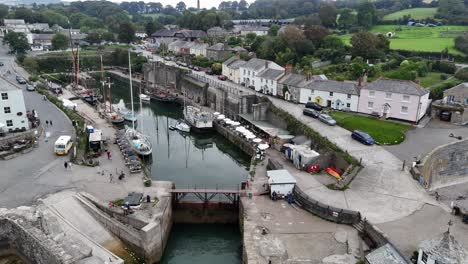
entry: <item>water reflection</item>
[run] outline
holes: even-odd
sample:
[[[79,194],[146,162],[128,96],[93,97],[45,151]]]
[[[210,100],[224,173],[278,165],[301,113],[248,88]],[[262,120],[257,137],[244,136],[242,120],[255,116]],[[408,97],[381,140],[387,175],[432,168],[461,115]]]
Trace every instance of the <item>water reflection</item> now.
[[[188,135],[182,132],[169,130],[169,127],[175,125],[178,119],[183,118],[182,107],[178,105],[154,102],[142,104],[141,110],[138,97],[138,93],[134,93],[135,109],[138,120],[138,129],[151,137],[153,148],[153,156],[146,161],[149,166],[153,179],[173,181],[178,188],[196,187],[203,188],[237,188],[240,183],[247,178],[247,170],[250,160],[238,147],[232,144],[221,136],[215,133],[211,135],[197,135],[192,133]],[[114,79],[113,84],[112,97],[115,103],[122,98],[128,104],[129,96],[128,84]]]

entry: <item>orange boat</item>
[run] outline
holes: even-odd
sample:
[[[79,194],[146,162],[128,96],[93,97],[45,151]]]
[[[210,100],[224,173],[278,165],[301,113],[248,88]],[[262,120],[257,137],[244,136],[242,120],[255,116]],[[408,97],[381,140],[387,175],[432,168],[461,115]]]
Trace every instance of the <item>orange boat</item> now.
[[[338,170],[332,167],[327,167],[325,171],[330,175],[338,179],[342,179],[341,178],[340,174]]]

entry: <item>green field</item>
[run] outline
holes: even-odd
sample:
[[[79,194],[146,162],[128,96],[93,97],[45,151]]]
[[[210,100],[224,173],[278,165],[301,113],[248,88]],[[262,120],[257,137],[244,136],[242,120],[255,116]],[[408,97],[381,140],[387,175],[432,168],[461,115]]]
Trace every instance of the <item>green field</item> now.
[[[412,128],[410,125],[403,124],[389,121],[382,120],[372,117],[361,116],[356,114],[345,112],[339,112],[335,111],[330,114],[337,122],[338,125],[350,131],[361,130],[367,133],[374,138],[375,142],[379,144],[386,145],[393,145],[398,144],[404,141],[405,137],[405,132]]]
[[[438,72],[429,72],[429,74],[427,76],[418,78],[422,87],[427,87],[443,82],[442,78],[441,80],[441,75],[446,75],[447,77],[451,77],[451,75]]]
[[[395,37],[390,39],[390,48],[394,49],[419,51],[434,52],[440,52],[446,48],[447,48],[451,54],[458,55],[464,55],[454,48],[454,38],[463,34],[463,32],[468,31],[468,26],[455,26],[425,27],[395,26],[397,25],[380,25],[373,27],[370,31],[372,32],[385,34],[389,32],[395,33]],[[345,43],[349,45],[351,37],[351,35],[343,35],[341,37]]]
[[[407,9],[392,13],[385,16],[383,18],[384,21],[393,20],[397,20],[400,18],[404,18],[402,17],[410,14],[411,18],[418,20],[423,19],[429,18],[427,17],[433,18],[436,12],[437,12],[437,8],[414,8],[410,9]]]

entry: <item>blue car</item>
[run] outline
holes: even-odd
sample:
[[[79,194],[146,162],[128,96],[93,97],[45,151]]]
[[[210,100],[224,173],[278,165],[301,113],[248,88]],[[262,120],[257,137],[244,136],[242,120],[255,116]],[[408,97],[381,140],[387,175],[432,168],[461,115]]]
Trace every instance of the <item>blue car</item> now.
[[[352,138],[366,145],[373,145],[375,142],[373,138],[370,135],[363,131],[359,130],[354,130],[351,135]]]

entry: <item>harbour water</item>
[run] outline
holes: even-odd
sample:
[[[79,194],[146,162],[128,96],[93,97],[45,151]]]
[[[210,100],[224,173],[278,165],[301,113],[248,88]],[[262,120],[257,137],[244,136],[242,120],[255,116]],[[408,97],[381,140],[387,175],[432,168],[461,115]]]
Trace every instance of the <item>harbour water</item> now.
[[[151,158],[145,161],[154,180],[166,180],[174,182],[177,188],[215,188],[234,189],[238,188],[241,182],[246,180],[248,173],[247,169],[250,163],[250,158],[235,146],[218,134],[206,135],[185,134],[178,131],[173,131],[168,128],[176,124],[178,119],[183,117],[182,106],[155,102],[143,103],[141,110],[138,98],[138,87],[134,87],[135,112],[137,116],[138,129],[150,137],[153,145],[153,153]],[[162,262],[166,264],[203,263],[203,264],[216,263],[234,264],[241,263],[241,239],[238,226],[232,225],[174,225]],[[130,93],[128,83],[113,79],[112,97],[115,104],[119,99],[123,99],[126,103],[130,102]]]

